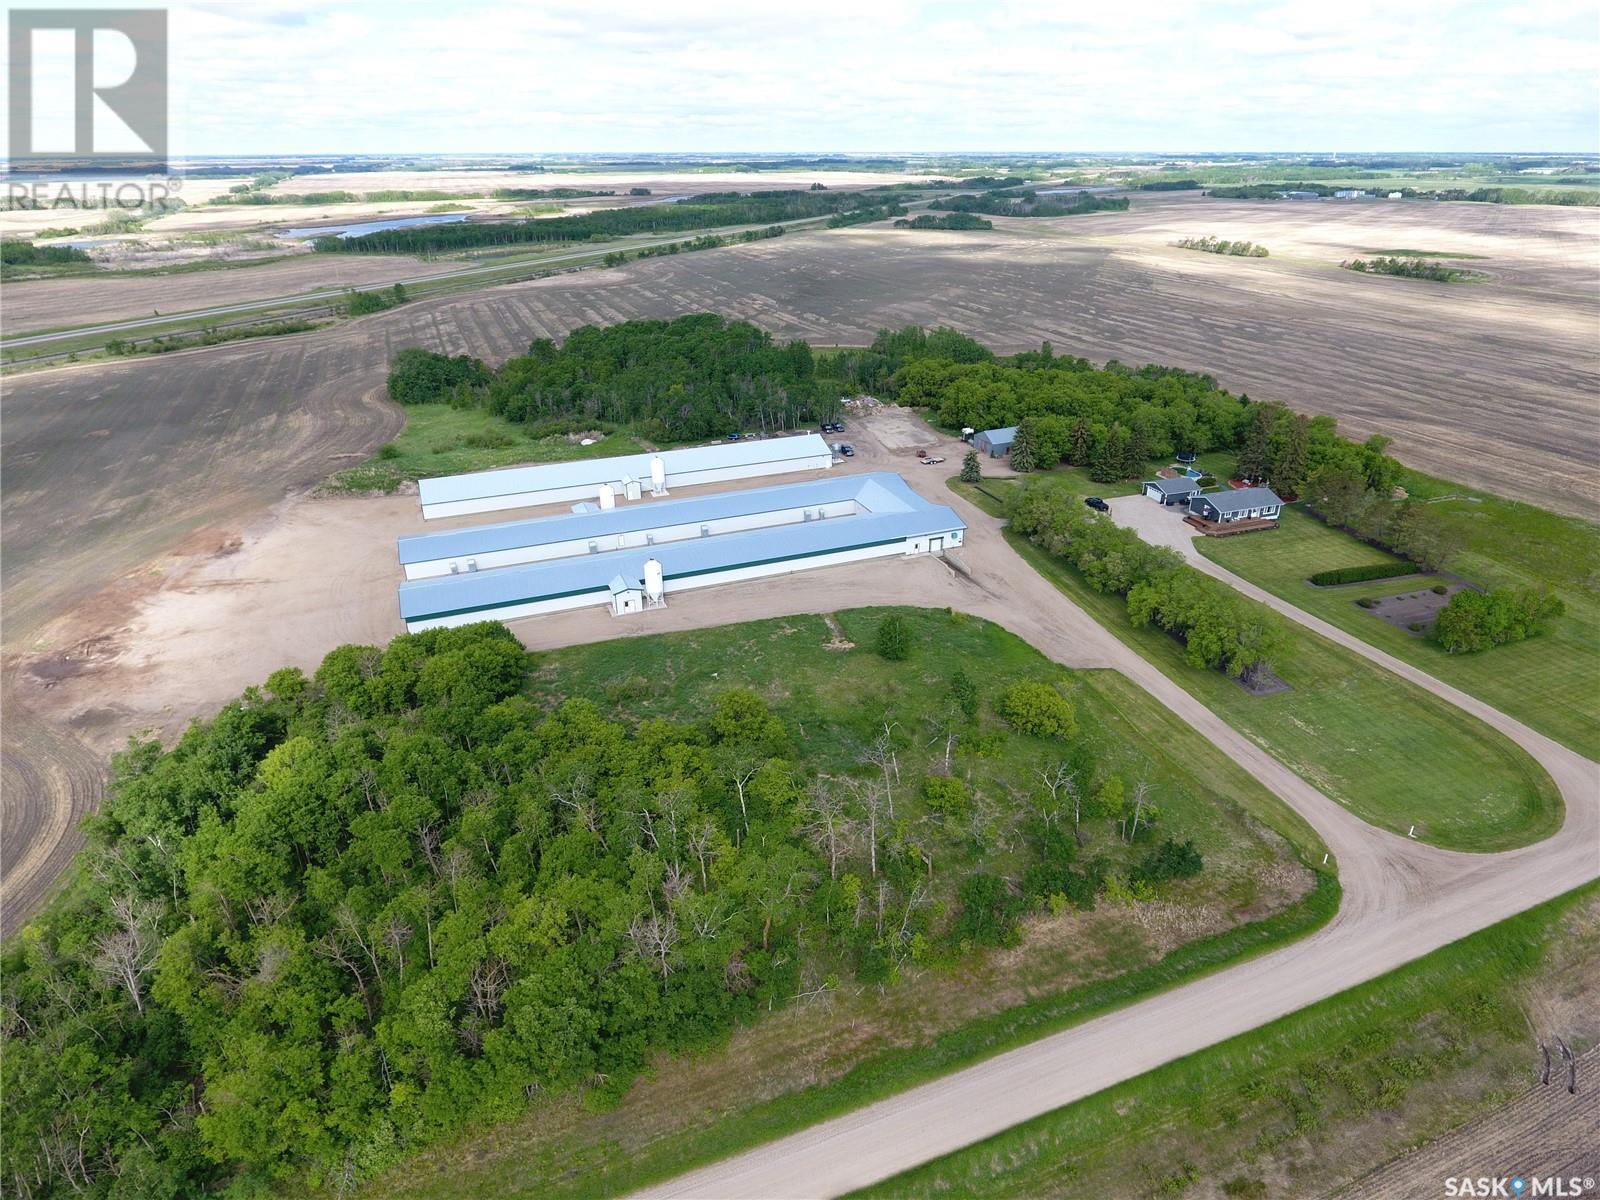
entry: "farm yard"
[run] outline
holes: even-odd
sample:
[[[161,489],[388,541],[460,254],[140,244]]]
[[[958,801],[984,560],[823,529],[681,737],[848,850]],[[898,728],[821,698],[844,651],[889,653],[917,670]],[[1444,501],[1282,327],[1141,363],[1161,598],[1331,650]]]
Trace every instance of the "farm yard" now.
[[[856,226],[427,301],[308,334],[163,356],[26,373],[10,380],[7,408],[7,818],[10,828],[67,827],[75,817],[29,811],[41,789],[74,796],[72,813],[93,802],[100,770],[69,729],[34,719],[13,688],[19,656],[56,658],[68,674],[125,626],[131,608],[182,562],[221,552],[278,504],[363,459],[400,429],[400,414],[381,398],[387,362],[397,349],[416,344],[498,360],[579,325],[708,309],[747,317],[779,335],[835,345],[865,344],[880,326],[947,323],[1007,351],[1051,340],[1058,352],[1210,370],[1225,387],[1336,415],[1350,435],[1380,430],[1396,437],[1395,453],[1414,466],[1570,511],[1588,511],[1600,489],[1590,469],[1596,441],[1585,399],[1599,387],[1590,343],[1599,239],[1587,210],[1460,204],[1291,205],[1185,196],[1137,197],[1130,211],[1056,220],[1005,220],[954,241],[935,233]],[[1391,245],[1481,254],[1490,283],[1450,289],[1338,270],[1349,252]],[[1169,246],[1180,235],[1245,237],[1274,247],[1266,260],[1195,254]],[[182,275],[139,280],[154,308],[163,289],[193,286]],[[271,266],[208,273],[205,281],[270,279]],[[31,850],[9,838],[6,871]]]

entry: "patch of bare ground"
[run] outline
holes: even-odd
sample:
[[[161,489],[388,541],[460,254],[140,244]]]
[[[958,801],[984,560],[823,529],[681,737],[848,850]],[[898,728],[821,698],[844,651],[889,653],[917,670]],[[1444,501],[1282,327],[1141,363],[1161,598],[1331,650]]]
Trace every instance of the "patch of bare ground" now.
[[[5,290],[4,325],[6,336],[17,336],[34,331],[94,323],[136,319],[280,297],[332,288],[367,288],[460,268],[461,263],[398,257],[301,254],[296,257],[256,263],[240,263],[225,269],[158,275],[108,273],[94,276],[73,276],[8,283]]]
[[[808,979],[791,1005],[735,1031],[726,1044],[698,1055],[660,1056],[615,1109],[596,1114],[562,1095],[537,1102],[515,1121],[424,1153],[371,1186],[373,1195],[403,1196],[415,1191],[431,1193],[447,1178],[462,1192],[473,1192],[478,1178],[502,1189],[515,1182],[531,1187],[599,1157],[631,1156],[765,1101],[836,1080],[874,1054],[926,1044],[972,1019],[1152,963],[1170,948],[1172,933],[1182,927],[1182,941],[1221,931],[1253,918],[1217,895],[1201,903],[1102,907],[1094,912],[1035,918],[1024,925],[1022,943],[952,970],[914,970],[889,987],[828,986],[824,979]],[[1311,887],[1310,871],[1287,865],[1260,900],[1268,912],[1286,907]],[[1140,911],[1151,906],[1161,910],[1148,918]]]

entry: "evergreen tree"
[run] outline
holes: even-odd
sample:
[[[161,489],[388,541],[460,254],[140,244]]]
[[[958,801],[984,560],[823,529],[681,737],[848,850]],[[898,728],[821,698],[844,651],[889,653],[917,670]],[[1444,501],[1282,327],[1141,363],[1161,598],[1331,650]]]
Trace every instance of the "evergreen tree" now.
[[[1090,478],[1097,482],[1115,482],[1126,478],[1134,472],[1132,438],[1129,430],[1119,423],[1114,425],[1101,441],[1094,454],[1089,469]]]
[[[1309,455],[1310,433],[1310,419],[1303,415],[1297,415],[1290,419],[1279,423],[1270,460],[1269,475],[1272,485],[1280,491],[1298,494],[1305,484]]]
[[[1094,447],[1094,439],[1090,427],[1086,421],[1081,418],[1076,421],[1072,429],[1068,462],[1076,466],[1088,466]]]
[[[980,460],[975,450],[968,449],[964,457],[959,477],[962,482],[971,484],[980,482],[982,477]]]
[[[1013,470],[1019,473],[1028,473],[1037,469],[1036,454],[1027,428],[1024,424],[1018,428],[1010,450],[1010,463]]]
[[[911,638],[909,626],[903,617],[897,614],[891,614],[883,619],[878,628],[876,638],[876,649],[881,657],[889,661],[903,661],[909,658],[911,650]]]
[[[1240,448],[1236,464],[1236,477],[1249,482],[1265,478],[1270,468],[1270,451],[1273,432],[1276,426],[1279,412],[1275,405],[1262,405],[1255,408],[1251,414],[1243,443]]]

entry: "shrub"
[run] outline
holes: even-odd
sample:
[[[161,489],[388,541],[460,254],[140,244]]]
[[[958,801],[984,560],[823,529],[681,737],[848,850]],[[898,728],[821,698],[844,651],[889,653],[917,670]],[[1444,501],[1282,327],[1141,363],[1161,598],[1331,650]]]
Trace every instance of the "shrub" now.
[[[1416,566],[1408,562],[1394,562],[1339,568],[1316,573],[1309,577],[1309,582],[1317,586],[1326,586],[1406,576],[1416,573]]]
[[[976,945],[997,946],[1004,944],[1012,934],[1023,907],[1022,897],[1013,894],[1005,881],[996,876],[978,871],[963,881],[959,890],[961,910],[952,930],[952,935],[958,942],[967,941]]]
[[[1369,597],[1362,597],[1357,600],[1357,604],[1364,609],[1371,609],[1376,607],[1378,603],[1376,599]]]
[[[1076,732],[1074,706],[1051,685],[1022,680],[1003,691],[997,706],[1000,716],[1020,732],[1041,736],[1069,737]]]
[[[952,820],[959,821],[967,815],[969,805],[966,786],[961,780],[947,776],[929,776],[924,779],[922,790],[923,797],[930,809]]]
[[[1486,593],[1467,589],[1457,592],[1440,613],[1433,630],[1434,637],[1448,653],[1475,653],[1496,645],[1523,640],[1540,632],[1545,622],[1565,612],[1562,601],[1546,590],[1530,589],[1499,589]]]
[[[1413,632],[1420,632],[1426,627],[1421,623],[1413,622],[1408,625],[1408,629]]]
[[[911,650],[911,638],[909,626],[904,617],[897,614],[891,614],[883,619],[878,628],[876,638],[876,648],[879,655],[887,661],[903,661],[909,658]]]
[[[979,708],[979,692],[976,684],[964,670],[958,669],[952,677],[949,688],[949,694],[968,721],[977,717]]]
[[[1179,878],[1189,878],[1201,872],[1204,860],[1191,841],[1177,842],[1170,838],[1165,840],[1128,874],[1130,882],[1157,883]]]
[[[1440,584],[1442,585],[1436,585],[1431,589],[1434,594],[1441,595],[1447,594],[1448,590],[1447,586]]]
[[[377,458],[385,460],[392,460],[398,458],[401,452],[399,446],[393,442],[389,442],[380,446],[377,451]]]

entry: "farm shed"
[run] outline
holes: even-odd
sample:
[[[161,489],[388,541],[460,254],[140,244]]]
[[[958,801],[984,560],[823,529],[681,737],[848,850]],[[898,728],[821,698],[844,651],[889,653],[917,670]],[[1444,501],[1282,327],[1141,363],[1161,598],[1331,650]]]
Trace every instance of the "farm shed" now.
[[[1197,494],[1191,497],[1189,506],[1191,515],[1204,521],[1216,524],[1229,524],[1241,521],[1277,521],[1283,502],[1271,489],[1263,487],[1251,487],[1236,490]]]
[[[1002,457],[1008,453],[1017,433],[1017,426],[1013,426],[987,430],[976,434],[973,439],[973,445],[980,452],[992,458]]]
[[[833,460],[826,442],[816,433],[612,457],[505,469],[420,480],[419,491],[424,519],[430,519],[494,511],[596,500],[607,510],[618,499],[639,500],[645,491],[661,496],[674,487],[689,487],[733,480],[830,468]]]
[[[922,500],[897,474],[872,473],[713,496],[669,501],[593,514],[571,515],[402,539],[400,552],[410,578],[399,587],[400,612],[409,632],[488,619],[510,619],[606,603],[615,615],[639,612],[683,590],[883,557],[938,553],[962,543],[965,525],[951,509]]]

